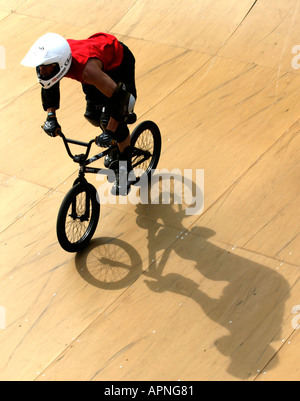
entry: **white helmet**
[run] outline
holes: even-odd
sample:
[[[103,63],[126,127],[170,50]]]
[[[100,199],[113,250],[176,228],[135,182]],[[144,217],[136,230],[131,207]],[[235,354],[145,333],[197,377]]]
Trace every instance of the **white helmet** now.
[[[72,60],[72,55],[70,46],[66,39],[59,35],[54,33],[47,33],[36,41],[20,64],[30,67],[36,67],[38,79],[39,83],[46,89],[50,88],[57,82],[67,73],[71,66]],[[55,65],[52,73],[46,77],[41,75],[39,66],[44,65],[51,65],[51,63]]]

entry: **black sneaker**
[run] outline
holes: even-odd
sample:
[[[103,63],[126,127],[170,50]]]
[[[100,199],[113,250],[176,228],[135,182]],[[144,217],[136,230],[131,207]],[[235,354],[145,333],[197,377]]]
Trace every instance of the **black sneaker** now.
[[[119,161],[119,151],[118,149],[114,149],[105,157],[104,162],[104,166],[107,168],[111,168],[112,164],[114,164]]]

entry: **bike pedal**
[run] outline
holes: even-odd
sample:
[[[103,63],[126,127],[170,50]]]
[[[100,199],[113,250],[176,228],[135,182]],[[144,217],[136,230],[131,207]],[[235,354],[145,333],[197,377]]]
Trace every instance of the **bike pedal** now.
[[[118,149],[114,149],[107,155],[106,156],[104,160],[104,166],[107,168],[112,169],[111,165],[115,162],[118,162],[119,158],[119,156]]]

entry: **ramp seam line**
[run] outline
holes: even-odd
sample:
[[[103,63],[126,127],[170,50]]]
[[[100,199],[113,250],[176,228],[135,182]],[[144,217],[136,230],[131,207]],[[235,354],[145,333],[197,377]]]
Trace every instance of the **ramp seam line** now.
[[[216,57],[218,54],[225,45],[226,47],[226,45],[235,34],[241,26],[253,9],[257,3],[258,0],[255,0],[254,2],[246,14],[236,28],[229,36],[226,40],[216,52],[215,55]]]
[[[274,359],[279,353],[286,345],[289,341],[291,337],[295,334],[296,330],[293,330],[291,333],[284,342],[277,350],[274,354],[265,365],[263,368],[257,375],[253,380],[253,381],[257,381],[260,376],[265,374],[267,371],[266,369],[267,367]]]
[[[110,33],[116,25],[124,18],[133,7],[137,4],[138,0],[137,0],[130,6],[129,6],[127,10],[123,16],[119,18],[109,30]]]

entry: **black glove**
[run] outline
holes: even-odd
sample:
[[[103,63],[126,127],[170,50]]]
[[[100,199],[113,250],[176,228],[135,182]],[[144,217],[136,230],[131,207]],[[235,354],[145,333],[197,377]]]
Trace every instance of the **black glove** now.
[[[107,130],[100,135],[96,137],[95,141],[97,146],[107,148],[117,143],[115,139],[114,139],[112,135],[113,134],[111,131]]]
[[[42,126],[42,127],[46,134],[50,136],[51,137],[55,137],[61,134],[61,127],[58,122],[56,117],[53,113],[49,113],[47,117],[47,119]]]

